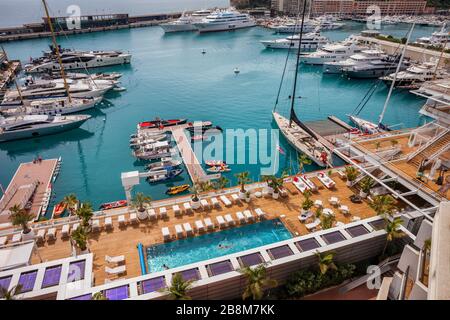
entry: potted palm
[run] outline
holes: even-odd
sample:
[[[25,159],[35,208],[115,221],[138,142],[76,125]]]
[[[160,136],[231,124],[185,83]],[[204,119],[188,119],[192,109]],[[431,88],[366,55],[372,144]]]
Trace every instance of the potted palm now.
[[[77,209],[75,213],[81,221],[82,222],[82,226],[86,228],[90,226],[91,219],[93,215],[93,211],[92,206],[90,203],[86,202],[87,203],[84,203]]]
[[[385,218],[387,218],[387,215],[392,215],[396,206],[395,207],[396,201],[391,195],[379,195],[374,197],[373,197],[372,201],[369,205],[377,214],[378,215],[384,215]]]
[[[191,289],[193,281],[191,280],[184,280],[181,274],[182,273],[176,273],[172,276],[171,285],[167,288],[163,289],[160,291],[169,295],[169,299],[176,300],[191,300],[191,298],[187,293],[189,289]]]
[[[250,191],[246,191],[245,196],[245,200],[248,204],[250,202],[251,198],[251,193]]]
[[[237,177],[238,181],[239,184],[241,188],[240,187],[239,198],[241,199],[245,199],[246,197],[246,195],[245,184],[249,183],[251,180],[249,176],[250,175],[248,171],[244,171],[246,172],[242,172],[235,175]]]
[[[214,189],[222,189],[226,188],[229,184],[230,181],[226,178],[226,177],[222,176],[216,181],[215,181],[213,185]]]
[[[87,246],[87,233],[86,228],[80,225],[79,227],[72,232],[71,237],[72,242],[74,243],[79,250],[79,254],[84,254],[89,253],[89,250]]]
[[[264,293],[265,289],[277,286],[277,280],[271,279],[267,276],[267,270],[264,264],[259,265],[254,268],[246,267],[238,271],[245,276],[247,284],[244,291],[242,295],[242,299],[245,300],[250,297],[254,300],[260,300],[264,297]]]
[[[273,199],[277,199],[279,198],[279,194],[280,190],[283,185],[283,178],[278,178],[275,176],[274,176],[271,182],[271,185],[273,189],[272,195]]]
[[[312,160],[307,156],[304,154],[298,156],[299,174],[303,174],[304,172],[304,166],[306,165],[310,165],[312,164]]]
[[[334,251],[321,253],[317,250],[315,254],[318,259],[318,265],[320,272],[322,275],[326,274],[329,270],[334,269],[332,270],[337,270],[337,267],[333,260],[334,260],[334,255],[335,255]]]
[[[34,239],[35,235],[34,230],[29,226],[29,222],[31,222],[34,218],[35,217],[17,204],[8,209],[11,213],[9,217],[9,218],[11,222],[14,226],[20,226],[22,229],[22,240],[25,240],[23,241]]]
[[[347,180],[346,184],[350,187],[353,185],[353,182],[357,177],[359,173],[357,169],[355,167],[351,166],[347,166],[345,169],[345,173]]]
[[[75,194],[70,194],[66,196],[65,196],[62,201],[66,206],[70,213],[70,215],[73,215],[75,213],[76,207],[78,203],[78,200]]]
[[[148,218],[148,216],[147,212],[145,208],[145,204],[150,205],[151,199],[150,197],[141,192],[138,192],[132,200],[132,205],[137,211],[137,216],[139,220],[144,220]]]
[[[191,205],[193,209],[197,209],[201,206],[199,196],[200,187],[197,183],[197,185],[193,185],[190,189],[190,190],[193,194],[191,200]]]
[[[359,185],[361,189],[360,192],[360,197],[362,198],[366,198],[374,184],[374,180],[371,177],[367,176],[366,175],[359,183]]]
[[[304,194],[304,199],[301,206],[302,206],[302,214],[307,214],[311,208],[314,204],[314,202],[310,199],[311,195],[310,192],[306,191]]]

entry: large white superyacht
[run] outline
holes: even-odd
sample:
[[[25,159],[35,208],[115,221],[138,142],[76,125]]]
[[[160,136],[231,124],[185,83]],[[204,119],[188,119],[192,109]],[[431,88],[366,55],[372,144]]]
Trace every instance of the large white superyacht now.
[[[383,51],[376,49],[370,49],[368,50],[363,50],[359,53],[355,54],[351,56],[347,59],[341,61],[331,62],[327,62],[323,64],[323,73],[328,74],[337,74],[341,73],[343,69],[351,67],[363,63],[384,58],[387,56]]]
[[[194,12],[191,14],[187,14],[183,13],[179,19],[166,23],[161,24],[159,25],[164,31],[166,33],[178,32],[193,31],[198,30],[194,23],[199,22],[204,18],[211,14],[211,10],[200,10]]]
[[[314,51],[324,46],[329,43],[329,39],[322,35],[318,32],[313,32],[311,33],[303,34],[301,41],[301,47],[302,51]],[[287,49],[291,48],[296,49],[299,47],[300,39],[300,35],[297,34],[286,38],[273,40],[261,40],[260,42],[268,49]]]
[[[223,31],[233,30],[238,29],[252,27],[256,25],[256,22],[248,14],[244,14],[234,10],[228,10],[224,11],[217,11],[209,15],[203,19],[199,22],[193,23],[200,33],[204,32]]]

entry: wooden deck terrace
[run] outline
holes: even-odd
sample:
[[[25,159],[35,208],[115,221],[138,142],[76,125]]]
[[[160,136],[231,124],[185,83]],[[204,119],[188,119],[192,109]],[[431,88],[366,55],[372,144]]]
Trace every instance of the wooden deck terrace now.
[[[190,214],[184,213],[180,216],[175,217],[172,207],[165,202],[168,215],[167,219],[145,220],[133,225],[127,222],[126,227],[119,227],[118,220],[118,215],[127,211],[127,208],[118,209],[115,214],[111,213],[113,220],[113,228],[107,231],[104,226],[104,218],[100,216],[101,232],[91,233],[89,237],[89,249],[94,255],[93,271],[95,276],[95,285],[103,284],[106,279],[130,278],[141,275],[138,251],[136,246],[139,242],[146,246],[162,243],[163,239],[161,231],[161,227],[169,227],[172,238],[175,241],[175,225],[187,222],[194,228],[196,220],[203,219],[209,216],[215,225],[214,233],[220,230],[217,225],[216,216],[231,213],[238,227],[239,223],[235,216],[236,212],[249,209],[255,217],[254,208],[261,208],[266,214],[267,219],[279,218],[294,236],[308,234],[305,224],[300,222],[298,218],[301,210],[301,204],[304,198],[300,193],[294,194],[288,191],[288,195],[275,200],[270,197],[252,198],[250,202],[240,201],[227,208],[220,200],[221,207],[207,210],[195,210]],[[337,173],[332,173],[332,178],[336,183],[336,188],[328,189],[323,186],[313,172],[311,180],[320,188],[312,195],[312,200],[319,199],[323,201],[324,206],[334,211],[337,222],[349,223],[355,216],[363,219],[375,216],[375,212],[364,202],[357,204],[350,202],[349,197],[358,191],[347,187],[344,181],[339,178]],[[69,239],[61,239],[61,224],[57,229],[56,240],[51,242],[46,241],[38,246],[39,255],[45,261],[53,260],[67,257],[71,255],[71,248]],[[126,260],[125,264],[127,272],[119,277],[109,276],[104,272],[105,262],[105,255],[113,256],[124,255]],[[344,215],[336,208],[332,207],[327,200],[332,196],[338,197],[343,205],[347,205],[350,211],[350,215]],[[291,182],[286,182],[285,187],[290,190],[296,189]],[[164,201],[156,201],[152,203],[152,208],[157,208]],[[31,263],[40,263],[38,256],[34,255]],[[237,188],[227,190],[237,192]],[[128,222],[129,216],[127,212],[125,216]],[[305,222],[311,222],[314,217]],[[257,191],[261,189],[253,189]]]

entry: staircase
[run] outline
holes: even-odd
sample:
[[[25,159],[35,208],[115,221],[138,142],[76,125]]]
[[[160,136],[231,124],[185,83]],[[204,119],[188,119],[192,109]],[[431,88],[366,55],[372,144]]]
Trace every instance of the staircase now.
[[[434,156],[446,150],[447,149],[445,148],[450,146],[450,135],[447,131],[446,134],[443,135],[424,149],[422,150],[412,158],[407,162],[412,163],[415,167],[419,167],[422,160],[425,159],[435,158]]]

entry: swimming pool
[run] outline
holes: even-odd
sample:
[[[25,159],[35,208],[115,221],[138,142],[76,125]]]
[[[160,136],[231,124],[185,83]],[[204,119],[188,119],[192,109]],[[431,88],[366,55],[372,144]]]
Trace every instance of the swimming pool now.
[[[261,222],[240,227],[236,227],[221,231],[184,239],[162,244],[151,246],[146,248],[148,268],[148,272],[155,272],[165,270],[164,265],[170,268],[173,268],[193,263],[218,257],[246,250],[284,240],[290,239],[291,235],[279,219],[274,219]]]

